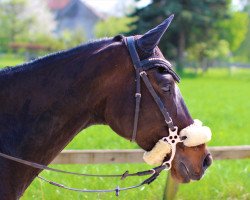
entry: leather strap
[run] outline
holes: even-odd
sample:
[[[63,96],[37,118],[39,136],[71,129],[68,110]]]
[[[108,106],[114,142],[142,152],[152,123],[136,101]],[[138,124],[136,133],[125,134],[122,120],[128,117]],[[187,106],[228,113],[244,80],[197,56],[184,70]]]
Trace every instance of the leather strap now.
[[[149,80],[145,71],[142,71],[144,72],[140,72],[142,73],[140,74],[146,86],[154,99],[154,100],[158,106],[161,112],[164,117],[165,121],[168,126],[168,128],[172,131],[174,131],[175,130],[174,125],[172,119],[167,111],[167,110],[163,103],[153,88],[153,87]]]
[[[130,176],[142,176],[151,175],[151,176],[142,182],[136,185],[128,187],[122,188],[121,189],[118,185],[115,189],[99,190],[94,190],[82,189],[74,188],[67,186],[63,185],[59,183],[48,180],[38,175],[37,177],[42,180],[52,185],[65,189],[73,191],[82,192],[89,192],[87,193],[94,192],[116,192],[116,196],[118,196],[120,191],[123,191],[132,189],[137,188],[145,184],[149,184],[155,180],[163,170],[167,167],[166,165],[162,165],[149,170],[143,171],[138,172],[129,174],[127,170],[124,174],[106,175],[86,174],[85,174],[73,172],[70,172],[62,170],[51,168],[44,165],[14,157],[0,152],[0,156],[6,159],[22,164],[38,169],[57,172],[67,174],[81,176],[101,177],[103,178],[120,177],[122,180]]]
[[[133,36],[126,38],[126,42],[132,61],[134,67],[136,72],[136,92],[135,96],[136,100],[134,118],[133,131],[131,139],[132,142],[136,140],[136,136],[138,127],[139,119],[139,114],[141,98],[140,79],[141,76],[145,84],[153,98],[160,110],[164,117],[166,123],[169,129],[173,131],[175,130],[173,122],[163,103],[155,91],[152,85],[149,80],[145,71],[146,70],[157,67],[158,66],[162,66],[166,68],[171,75],[173,75],[174,79],[179,82],[180,78],[179,77],[171,68],[171,64],[167,61],[163,59],[159,58],[154,58],[146,59],[141,61],[137,53],[135,45],[135,41]]]
[[[119,177],[122,179],[124,179],[131,176],[143,176],[153,174],[155,170],[155,168],[149,170],[132,173],[130,174],[127,170],[125,173],[121,174],[113,174],[109,175],[97,174],[88,174],[82,173],[70,172],[58,169],[48,167],[48,166],[25,160],[8,155],[0,152],[0,156],[9,160],[11,160],[30,167],[38,169],[43,170],[51,171],[60,173],[73,175],[82,176],[101,177],[101,178],[110,177],[108,178],[115,177]]]
[[[40,179],[52,185],[65,189],[78,192],[91,193],[98,192],[100,193],[115,192],[117,197],[118,196],[119,196],[120,191],[124,191],[140,187],[146,184],[149,184],[153,182],[160,174],[165,168],[166,170],[166,165],[161,165],[163,166],[156,167],[153,174],[148,178],[140,183],[136,185],[123,188],[121,188],[118,186],[114,189],[98,190],[94,190],[82,189],[74,188],[67,186],[66,186],[62,184],[51,181],[39,176],[36,176]]]
[[[136,85],[135,102],[135,109],[134,118],[133,131],[132,136],[130,141],[133,142],[136,140],[136,135],[138,127],[139,114],[141,98],[141,93],[140,76],[140,71],[141,69],[140,64],[140,60],[135,48],[134,42],[134,38],[132,37],[128,37],[126,38],[127,42],[127,46],[130,53],[131,58],[136,72]]]

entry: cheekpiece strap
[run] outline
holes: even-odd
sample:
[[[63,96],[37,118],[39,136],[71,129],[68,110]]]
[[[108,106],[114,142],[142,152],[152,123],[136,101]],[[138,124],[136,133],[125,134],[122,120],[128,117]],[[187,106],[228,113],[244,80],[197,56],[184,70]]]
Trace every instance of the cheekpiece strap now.
[[[159,58],[151,58],[140,61],[140,59],[138,55],[136,50],[134,37],[127,37],[126,39],[128,48],[136,73],[136,92],[135,96],[136,100],[136,104],[134,116],[134,126],[131,141],[135,141],[136,139],[136,135],[138,127],[139,113],[141,97],[140,76],[143,80],[145,84],[159,108],[164,117],[166,123],[170,130],[174,131],[175,129],[173,122],[163,103],[155,91],[146,74],[145,70],[153,68],[157,66],[157,65],[161,65],[165,67],[169,70],[169,73],[173,75],[176,80],[178,81],[179,79],[178,75],[171,69],[171,64],[167,61],[163,59]]]
[[[140,76],[140,68],[141,70],[140,63],[140,59],[136,51],[136,49],[134,39],[133,37],[128,37],[126,38],[127,42],[127,46],[134,66],[136,73],[136,91],[135,95],[136,101],[134,117],[133,131],[132,135],[131,142],[134,142],[136,139],[136,135],[138,127],[139,114],[141,98],[141,93]]]

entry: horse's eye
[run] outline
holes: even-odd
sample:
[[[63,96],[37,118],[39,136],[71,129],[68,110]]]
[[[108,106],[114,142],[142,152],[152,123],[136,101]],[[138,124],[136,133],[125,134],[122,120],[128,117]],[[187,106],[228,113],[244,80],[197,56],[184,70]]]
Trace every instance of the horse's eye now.
[[[162,67],[158,67],[157,69],[159,73],[164,74],[166,74],[168,71],[167,72],[166,68]]]
[[[169,92],[171,88],[171,87],[170,83],[169,85],[166,85],[161,88],[164,92]]]

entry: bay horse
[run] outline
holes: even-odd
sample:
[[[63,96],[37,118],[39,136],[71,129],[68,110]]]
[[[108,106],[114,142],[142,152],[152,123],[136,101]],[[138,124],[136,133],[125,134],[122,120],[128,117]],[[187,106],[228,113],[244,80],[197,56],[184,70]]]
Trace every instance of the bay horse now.
[[[0,152],[18,158],[46,165],[50,163],[73,138],[80,131],[92,125],[99,124],[109,125],[115,132],[126,139],[131,140],[134,127],[133,119],[135,114],[135,89],[137,84],[133,61],[127,47],[127,39],[123,36],[119,35],[112,38],[102,39],[65,51],[58,52],[19,66],[4,69],[0,71]],[[171,70],[154,62],[153,67],[148,70],[146,74],[155,92],[162,101],[175,126],[178,127],[178,133],[195,122],[190,115],[176,83],[178,77]],[[145,84],[141,84],[141,92],[142,96],[134,141],[144,150],[150,151],[161,138],[166,137],[170,132],[160,111]],[[191,180],[199,180],[207,167],[211,164],[212,159],[204,143],[191,147],[186,146],[182,143],[177,143],[176,151],[172,164],[171,173],[174,178],[180,182],[187,182]],[[41,170],[37,169],[0,157],[0,197],[4,200],[18,199]],[[172,19],[169,18],[159,25],[143,35],[132,36],[139,60],[161,60],[168,63],[157,46]],[[164,160],[168,159],[167,155]]]

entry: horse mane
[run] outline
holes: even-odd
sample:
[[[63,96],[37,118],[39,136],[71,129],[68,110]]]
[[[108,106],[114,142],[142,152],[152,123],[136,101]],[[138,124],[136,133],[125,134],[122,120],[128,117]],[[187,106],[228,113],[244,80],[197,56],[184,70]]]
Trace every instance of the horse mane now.
[[[71,57],[69,56],[80,54],[84,54],[84,56],[88,56],[96,50],[97,50],[110,43],[115,37],[113,38],[104,38],[93,40],[90,41],[84,44],[81,44],[75,47],[66,50],[62,50],[57,52],[51,53],[45,56],[40,57],[36,59],[19,65],[13,66],[7,66],[0,70],[0,77],[5,75],[10,74],[32,70],[34,68],[48,64],[54,61],[58,61],[64,58]]]

